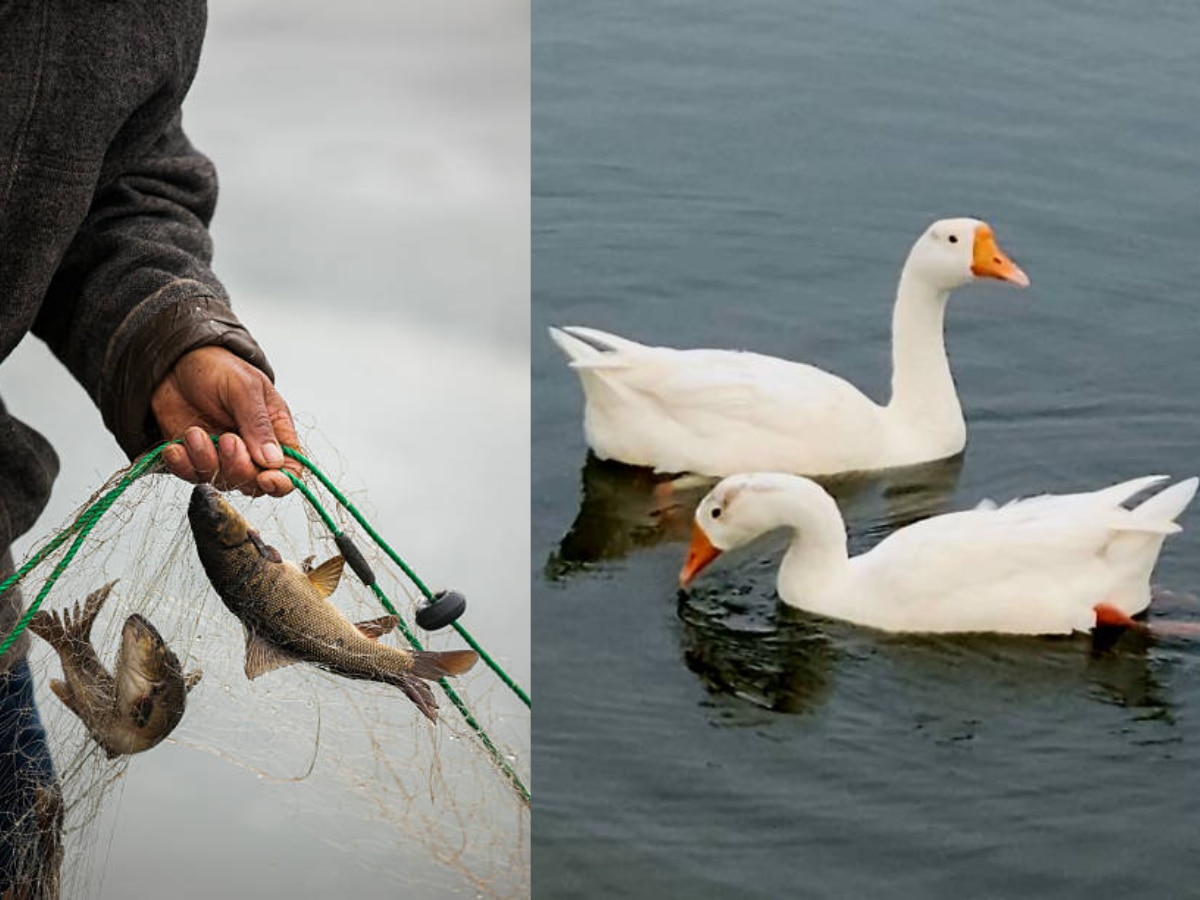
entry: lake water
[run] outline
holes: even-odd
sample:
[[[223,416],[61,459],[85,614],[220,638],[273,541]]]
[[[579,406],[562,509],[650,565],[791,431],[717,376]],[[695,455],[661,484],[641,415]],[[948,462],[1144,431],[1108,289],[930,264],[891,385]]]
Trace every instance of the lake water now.
[[[736,6],[617,2],[600,11],[558,4],[539,9],[534,22],[532,623],[541,703],[533,736],[540,784],[534,844],[536,894],[548,897],[974,897],[1185,896],[1197,890],[1195,797],[1200,790],[1200,643],[1125,638],[1095,651],[1088,639],[895,638],[779,609],[772,592],[780,542],[767,542],[715,565],[687,597],[676,592],[688,517],[655,515],[646,473],[587,461],[579,384],[544,331],[549,324],[586,324],[656,344],[745,348],[819,364],[884,398],[890,373],[890,309],[900,266],[914,239],[933,218],[983,217],[1033,282],[1026,292],[993,283],[968,286],[950,300],[946,339],[970,434],[965,456],[948,464],[837,485],[855,552],[870,547],[898,524],[989,498],[1085,489],[1152,472],[1181,477],[1200,473],[1200,55],[1200,9],[1191,4],[894,2],[817,5],[755,0]],[[1200,505],[1167,543],[1154,580],[1180,594],[1200,594]],[[1151,615],[1200,620],[1200,602],[1179,596]]]
[[[432,586],[457,586],[471,603],[462,623],[522,686],[530,683],[527,498],[528,484],[529,107],[528,4],[475,2],[434,9],[418,4],[274,2],[213,5],[201,67],[184,112],[190,137],[216,161],[223,186],[214,227],[216,265],[241,316],[264,346],[307,440],[331,452],[316,459],[347,488],[381,532]],[[192,695],[175,744],[133,758],[87,836],[91,860],[75,899],[266,897],[527,896],[529,816],[494,772],[467,810],[430,797],[436,828],[412,820],[394,792],[378,791],[382,760],[392,760],[417,796],[430,780],[410,703],[366,688],[348,694],[392,712],[400,723],[369,721],[354,735],[322,733],[312,779],[277,784],[210,750],[216,738],[197,723],[212,723],[265,753],[312,727],[311,707],[269,704],[272,694],[292,689],[325,698],[333,677],[293,670],[252,686],[280,719],[247,718],[222,692],[246,686],[206,676]],[[50,436],[64,462],[52,506],[16,550],[26,554],[125,461],[85,395],[37,341],[29,340],[0,369],[0,389],[13,412]],[[526,774],[529,768],[529,715],[481,665],[465,679],[464,693],[490,721],[504,721],[503,743]],[[465,877],[460,859],[482,845],[498,864],[482,884]],[[378,741],[376,759],[328,753],[368,732]],[[447,779],[457,787],[452,738],[443,738]],[[439,827],[473,846],[438,845]],[[221,636],[240,639],[231,619],[220,621]],[[103,573],[130,583],[127,570]],[[68,868],[86,865],[74,854]]]

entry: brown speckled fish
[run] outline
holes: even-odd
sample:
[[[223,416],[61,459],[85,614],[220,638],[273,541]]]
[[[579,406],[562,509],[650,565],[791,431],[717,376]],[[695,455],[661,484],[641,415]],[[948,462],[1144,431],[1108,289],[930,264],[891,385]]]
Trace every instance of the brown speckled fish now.
[[[378,638],[395,627],[396,618],[388,616],[354,625],[327,599],[339,582],[343,566],[342,556],[335,556],[313,570],[282,559],[278,551],[264,543],[256,530],[209,484],[194,487],[188,513],[198,553],[208,578],[229,610],[244,624],[247,633],[245,672],[250,680],[268,671],[302,660],[344,677],[381,682],[399,687],[429,719],[436,721],[437,704],[426,681],[467,672],[477,660],[477,653],[467,650],[437,652],[403,650],[378,642]]]
[[[60,656],[65,680],[52,680],[49,687],[80,719],[110,758],[140,752],[153,747],[171,733],[184,714],[187,692],[201,679],[198,671],[184,675],[179,661],[151,623],[138,614],[128,616],[122,629],[121,643],[112,675],[104,668],[90,642],[91,628],[115,582],[111,582],[88,596],[82,605],[60,613],[43,610],[35,614],[28,625],[31,631],[48,642]]]

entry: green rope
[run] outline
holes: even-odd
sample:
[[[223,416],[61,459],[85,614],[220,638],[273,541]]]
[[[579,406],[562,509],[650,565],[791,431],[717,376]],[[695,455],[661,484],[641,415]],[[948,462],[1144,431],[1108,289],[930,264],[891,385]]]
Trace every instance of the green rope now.
[[[353,517],[375,542],[410,579],[427,599],[432,601],[435,597],[415,573],[383,539],[344,494],[309,460],[299,452],[288,447],[283,447],[284,453],[298,461],[315,476],[329,492]],[[527,707],[531,708],[531,699],[515,680],[480,646],[460,622],[456,621],[451,625],[464,640]],[[318,511],[336,536],[341,532],[323,509]],[[301,487],[301,482],[288,472],[289,476],[297,487],[304,491],[310,502],[315,504],[315,498]]]
[[[6,653],[25,630],[56,582],[69,565],[95,525],[130,485],[156,464],[164,449],[177,441],[167,441],[144,454],[122,475],[117,484],[84,510],[71,525],[59,532],[12,574],[0,583],[0,598],[74,534],[75,540],[55,566],[35,598],[12,631],[0,643],[0,658]],[[438,683],[525,802],[531,802],[531,794],[461,698],[443,677]],[[432,599],[432,595],[422,581],[383,540],[345,497],[312,462],[286,446],[284,452],[296,459],[313,473],[330,492],[354,517],[422,592],[425,597]],[[309,488],[291,472],[286,472],[295,487],[305,496],[335,537],[341,534],[340,529]],[[463,637],[501,678],[529,706],[529,698],[458,624],[453,623]],[[387,612],[397,618],[400,630],[415,649],[422,650],[422,645],[378,585],[374,584],[371,588]]]
[[[19,582],[25,575],[59,547],[72,533],[79,532],[75,541],[53,570],[35,599],[30,605],[13,630],[0,644],[0,658],[4,655],[23,632],[54,584],[73,558],[86,537],[101,517],[131,484],[157,462],[159,456],[167,444],[163,444],[147,453],[131,466],[114,487],[81,513],[74,523],[56,535],[32,557],[0,585],[0,598],[13,585]]]
[[[444,677],[439,679],[438,683],[446,695],[463,716],[464,720],[476,734],[495,762],[525,802],[531,803],[531,794],[518,775],[491,740],[485,729],[478,722],[448,680]],[[370,588],[386,611],[397,619],[399,629],[412,647],[419,652],[424,650],[423,645],[398,612],[379,584],[371,583]],[[292,472],[284,470],[296,489],[302,493],[336,538],[343,533],[312,491]]]

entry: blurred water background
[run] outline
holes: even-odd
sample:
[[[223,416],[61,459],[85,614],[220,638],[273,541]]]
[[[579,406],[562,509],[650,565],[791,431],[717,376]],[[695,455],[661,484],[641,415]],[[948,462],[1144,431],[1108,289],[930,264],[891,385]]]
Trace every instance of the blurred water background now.
[[[449,5],[291,2],[213,3],[202,65],[184,112],[191,139],[216,161],[223,188],[214,225],[216,264],[240,316],[265,348],[304,434],[333,454],[317,460],[362,502],[378,529],[432,586],[457,586],[471,602],[464,623],[519,682],[529,686],[529,580],[518,562],[528,554],[529,57],[527,4],[466,2]],[[167,744],[135,759],[108,802],[98,872],[87,881],[96,897],[393,897],[405,884],[414,895],[477,895],[480,888],[429,857],[428,848],[358,818],[362,795],[322,808],[295,786],[272,784],[214,755]],[[40,343],[30,338],[0,370],[0,387],[11,410],[50,437],[63,460],[50,510],[15,550],[25,555],[125,461],[86,397]],[[503,850],[528,865],[527,841],[517,813]],[[528,892],[520,874],[487,888],[502,895]],[[528,718],[513,750],[528,766]],[[226,723],[252,735],[263,723]],[[267,723],[263,740],[289,723]],[[497,801],[511,807],[511,794],[497,790]]]
[[[676,2],[540,7],[534,19],[533,388],[533,635],[542,694],[534,735],[540,779],[534,842],[538,895],[557,898],[658,897],[950,898],[1193,895],[1197,881],[1194,798],[1200,787],[1200,645],[1126,637],[1107,650],[1079,640],[893,638],[776,608],[777,539],[714,566],[687,596],[676,596],[694,490],[680,515],[659,515],[647,474],[587,460],[579,384],[544,331],[549,324],[587,324],[653,344],[744,348],[819,364],[884,399],[890,373],[890,309],[901,264],[921,229],[941,216],[981,216],[1033,281],[1026,292],[984,283],[958,291],[947,310],[947,346],[970,429],[965,457],[929,468],[836,485],[856,553],[907,521],[992,498],[1084,489],[1151,472],[1183,477],[1200,472],[1200,155],[1199,9],[1191,4],[937,2],[805,4],[755,0],[732,7]],[[1165,550],[1155,580],[1180,595],[1156,604],[1154,615],[1200,619],[1200,508],[1191,508]]]

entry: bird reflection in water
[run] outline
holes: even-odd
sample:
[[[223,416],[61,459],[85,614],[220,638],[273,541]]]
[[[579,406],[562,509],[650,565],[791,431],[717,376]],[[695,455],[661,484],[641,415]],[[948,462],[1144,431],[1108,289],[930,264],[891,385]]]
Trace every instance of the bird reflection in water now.
[[[804,713],[819,706],[829,694],[838,654],[834,642],[818,620],[795,612],[773,601],[771,588],[761,586],[679,592],[677,614],[682,625],[681,644],[683,661],[710,694],[732,696],[771,712]]]
[[[671,476],[596,458],[589,451],[581,473],[582,497],[576,518],[546,563],[546,576],[557,581],[593,563],[621,559],[637,551],[668,543],[686,544],[690,538],[692,517],[698,504],[719,479],[693,475]],[[868,522],[861,536],[874,543],[894,529],[945,511],[962,470],[962,454],[942,461],[910,467],[816,479],[831,493],[853,528],[854,512],[878,492],[885,506],[882,518]]]
[[[897,690],[935,691],[951,707],[966,701],[972,708],[970,731],[988,717],[983,712],[1002,694],[1034,700],[1045,696],[1080,697],[1129,709],[1134,722],[1172,725],[1171,707],[1160,679],[1168,661],[1157,648],[1161,639],[1127,629],[1063,638],[980,635],[886,635],[792,610],[777,602],[773,583],[783,546],[779,537],[756,545],[755,555],[702,586],[677,595],[682,660],[713,696],[735,698],[760,711],[804,714],[822,706],[832,691],[835,679],[888,679]],[[664,476],[645,469],[600,460],[589,454],[581,473],[582,497],[576,518],[546,563],[546,577],[559,581],[582,569],[664,544],[687,545],[695,508],[718,479]],[[962,456],[909,468],[817,479],[837,501],[849,525],[851,553],[863,552],[898,528],[975,502],[952,501],[963,463]],[[1176,601],[1197,614],[1200,601]],[[1152,610],[1164,610],[1157,596]]]
[[[1013,710],[1046,704],[1061,705],[1065,717],[1080,699],[1128,709],[1132,738],[1143,743],[1174,742],[1172,706],[1162,680],[1171,666],[1171,653],[1153,635],[1128,629],[1089,636],[1043,637],[1000,635],[891,635],[815,616],[779,603],[773,591],[774,568],[766,564],[740,570],[726,582],[677,593],[682,660],[710,694],[751,704],[742,715],[723,705],[723,724],[756,724],[750,709],[792,714],[811,714],[831,699],[836,682],[843,682],[843,693],[857,702],[895,704],[912,709],[915,727],[956,741],[972,739],[976,730],[1012,716]]]

